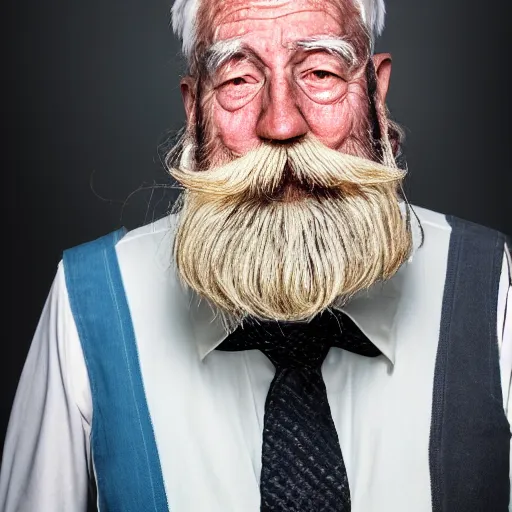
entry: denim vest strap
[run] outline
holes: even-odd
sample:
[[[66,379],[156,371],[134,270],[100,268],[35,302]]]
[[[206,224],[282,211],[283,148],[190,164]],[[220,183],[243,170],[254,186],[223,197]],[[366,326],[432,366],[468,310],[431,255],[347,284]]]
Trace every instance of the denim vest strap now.
[[[452,226],[434,382],[430,448],[430,466],[433,512],[507,512],[509,500],[509,469],[510,427],[503,408],[497,336],[497,308],[499,284],[504,254],[505,237],[498,232],[448,216],[447,221]]]
[[[91,388],[93,409],[91,444],[97,484],[99,509],[103,512],[160,512],[169,511],[156,443],[145,395],[134,332],[116,253],[115,245],[126,232],[124,228],[99,239],[65,251],[63,258],[66,283],[71,307],[82,346]]]

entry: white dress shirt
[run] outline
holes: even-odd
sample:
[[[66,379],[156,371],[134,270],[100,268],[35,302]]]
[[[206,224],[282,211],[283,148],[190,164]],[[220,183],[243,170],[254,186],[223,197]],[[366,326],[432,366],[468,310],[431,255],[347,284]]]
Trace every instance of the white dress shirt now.
[[[222,324],[207,304],[181,286],[172,262],[173,217],[169,217],[126,234],[116,248],[136,338],[143,381],[161,463],[169,507],[172,512],[258,512],[260,503],[259,483],[265,398],[275,371],[271,362],[258,350],[229,353],[214,350],[226,336]],[[431,416],[432,386],[451,228],[443,215],[416,208],[425,232],[425,243],[390,281],[356,297],[343,309],[360,327],[385,357],[369,358],[331,347],[322,370],[349,480],[353,512],[431,512],[431,496],[428,453]],[[93,411],[88,376],[77,331],[70,307],[61,263],[44,309],[20,380],[6,438],[0,482],[0,511],[85,512],[89,481],[95,477],[89,441]],[[512,293],[509,255],[505,250],[499,290],[497,327],[504,409],[510,419],[510,385],[512,373],[512,312]]]

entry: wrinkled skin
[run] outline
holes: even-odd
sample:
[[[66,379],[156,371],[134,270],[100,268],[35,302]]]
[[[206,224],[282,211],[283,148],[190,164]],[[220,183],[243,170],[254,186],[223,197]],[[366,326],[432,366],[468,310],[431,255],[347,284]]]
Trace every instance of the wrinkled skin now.
[[[197,41],[190,60],[190,75],[181,82],[188,121],[184,155],[177,153],[190,174],[185,193],[174,253],[183,281],[215,305],[241,319],[246,314],[261,318],[291,321],[311,318],[332,304],[393,275],[410,253],[410,232],[398,206],[398,180],[388,132],[384,104],[391,68],[389,54],[373,56],[373,66],[369,55],[370,43],[352,0],[203,0],[197,19]],[[360,186],[327,188],[325,179],[336,159],[344,160],[338,169],[358,169],[364,182],[370,178],[377,161],[384,163],[387,186],[361,182]],[[235,176],[237,194],[228,193],[230,177]],[[302,151],[294,165],[292,151]],[[347,163],[351,154],[359,158]],[[340,170],[337,179],[347,174]]]
[[[213,43],[238,37],[257,55],[258,64],[242,60],[232,60],[220,67],[205,83],[201,100],[203,110],[208,118],[209,136],[234,155],[242,155],[263,141],[291,142],[307,134],[313,135],[328,147],[354,154],[361,151],[368,137],[368,97],[364,53],[359,46],[356,29],[360,31],[357,13],[351,8],[350,19],[341,19],[345,10],[336,1],[306,0],[271,1],[253,0],[224,0],[209,11]],[[294,42],[319,35],[324,36],[341,36],[354,45],[360,58],[359,64],[352,70],[341,59],[324,51],[307,52],[293,46]],[[391,61],[389,54],[377,54],[372,57],[376,69],[378,101],[384,105],[390,79]],[[189,125],[194,125],[196,101],[194,79],[187,77],[182,82],[181,88]]]

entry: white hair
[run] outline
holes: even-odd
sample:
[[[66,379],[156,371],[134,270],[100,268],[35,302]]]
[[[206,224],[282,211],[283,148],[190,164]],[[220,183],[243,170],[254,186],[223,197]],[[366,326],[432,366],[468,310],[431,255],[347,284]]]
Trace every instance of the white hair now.
[[[325,50],[332,54],[337,55],[344,60],[352,67],[357,61],[356,51],[353,45],[341,37],[336,38],[327,36],[322,36],[320,35],[298,42],[297,45],[307,51],[320,50]]]
[[[336,55],[347,62],[351,67],[357,63],[357,58],[355,50],[352,44],[346,41],[342,37],[320,36],[316,36],[293,43],[294,45],[308,51],[323,49],[332,54]],[[206,56],[205,63],[207,72],[211,74],[227,61],[237,55],[244,56],[245,50],[243,42],[238,36],[237,38],[219,41],[210,46],[206,52]]]
[[[197,13],[200,0],[175,0],[171,10],[172,16],[172,25],[174,32],[182,41],[182,51],[186,58],[189,59],[196,40],[196,28],[195,26]],[[376,39],[383,31],[385,20],[385,5],[384,0],[353,0],[357,5],[361,13],[361,17],[371,37],[372,50]]]

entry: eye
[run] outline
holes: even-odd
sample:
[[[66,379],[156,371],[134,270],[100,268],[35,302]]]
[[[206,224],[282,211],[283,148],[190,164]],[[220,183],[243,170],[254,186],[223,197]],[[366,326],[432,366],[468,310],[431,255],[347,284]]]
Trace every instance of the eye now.
[[[297,82],[299,86],[310,99],[317,103],[326,104],[333,103],[342,99],[347,91],[348,85],[346,80],[336,72],[320,68],[321,69],[312,69],[306,70],[299,74],[297,78]]]
[[[340,76],[335,73],[334,72],[322,69],[316,69],[308,72],[304,74],[303,78],[306,82],[310,82],[312,84],[316,84],[319,86],[328,85],[332,86],[337,82],[344,80]]]
[[[248,86],[256,84],[258,81],[257,79],[249,75],[244,75],[242,76],[237,76],[229,78],[221,82],[216,88],[218,90],[226,89],[236,87]]]
[[[216,89],[216,97],[221,106],[227,110],[232,111],[242,107],[250,101],[260,89],[264,80],[261,78],[252,74],[248,74],[244,75],[230,77],[222,82]]]
[[[242,77],[236,77],[226,83],[232,82],[232,85],[237,86],[247,83],[245,79]]]
[[[335,78],[338,76],[333,73],[325,70],[316,70],[312,72],[312,73],[317,79],[322,80],[332,77]]]

